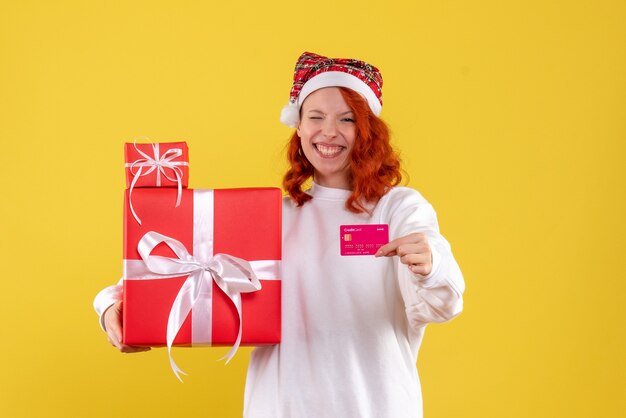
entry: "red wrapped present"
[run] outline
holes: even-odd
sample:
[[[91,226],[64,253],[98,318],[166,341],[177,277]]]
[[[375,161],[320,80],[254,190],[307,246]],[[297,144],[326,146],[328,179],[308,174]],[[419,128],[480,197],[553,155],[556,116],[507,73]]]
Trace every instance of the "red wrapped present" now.
[[[173,142],[169,143],[125,143],[125,167],[127,188],[131,189],[137,187],[188,187],[188,180],[189,176],[188,169],[188,148],[186,142]]]
[[[151,143],[139,144],[135,143],[125,143],[125,161],[126,181],[130,196],[128,201],[131,213],[136,221],[140,224],[142,222],[133,205],[132,197],[134,188],[139,187],[176,187],[178,192],[173,204],[177,207],[179,206],[183,188],[188,188],[188,148],[186,142],[158,143]]]
[[[281,191],[276,188],[227,189],[217,190],[183,190],[179,207],[171,205],[178,190],[163,188],[143,188],[134,190],[133,201],[136,209],[142,213],[142,224],[138,224],[131,215],[129,201],[131,191],[126,190],[124,218],[124,247],[123,344],[138,346],[162,346],[229,345],[234,346],[228,356],[232,357],[238,345],[263,345],[280,343],[281,283],[279,279],[281,252]],[[176,375],[178,370],[172,361]]]

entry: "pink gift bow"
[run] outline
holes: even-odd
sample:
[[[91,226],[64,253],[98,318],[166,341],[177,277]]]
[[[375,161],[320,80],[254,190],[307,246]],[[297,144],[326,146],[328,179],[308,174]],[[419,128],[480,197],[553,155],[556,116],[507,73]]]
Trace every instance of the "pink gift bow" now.
[[[245,260],[226,254],[216,254],[206,262],[201,262],[188,253],[182,242],[150,230],[143,236],[138,245],[138,251],[147,269],[159,278],[174,277],[189,275],[182,286],[173,303],[168,320],[166,339],[170,364],[177,378],[182,381],[179,373],[185,374],[176,364],[172,358],[171,351],[174,339],[180,330],[184,321],[198,300],[204,286],[210,286],[213,280],[235,305],[238,314],[239,324],[239,330],[237,338],[230,350],[222,359],[226,359],[226,364],[233,358],[240,344],[242,335],[242,314],[241,293],[255,292],[261,289],[261,284],[249,262]],[[161,243],[166,243],[174,252],[179,259],[150,255],[151,251]],[[275,265],[266,262],[259,268],[265,276],[275,274]]]
[[[172,182],[176,181],[178,190],[176,205],[177,208],[180,204],[182,195],[182,169],[178,166],[188,166],[188,162],[182,161],[171,161],[182,155],[182,149],[178,148],[174,148],[167,151],[160,156],[159,143],[152,143],[154,158],[143,152],[137,146],[134,140],[133,145],[137,152],[143,156],[143,159],[138,159],[131,163],[126,163],[124,167],[128,167],[133,178],[129,190],[129,204],[132,213],[137,222],[141,225],[141,221],[135,211],[132,204],[132,192],[136,183],[140,177],[148,175],[157,170],[156,188],[161,186],[161,173],[167,179]],[[170,169],[175,173],[175,178],[170,177],[165,171],[165,167]],[[147,171],[143,172],[143,167],[149,167]],[[139,167],[135,173],[134,171],[135,167]]]

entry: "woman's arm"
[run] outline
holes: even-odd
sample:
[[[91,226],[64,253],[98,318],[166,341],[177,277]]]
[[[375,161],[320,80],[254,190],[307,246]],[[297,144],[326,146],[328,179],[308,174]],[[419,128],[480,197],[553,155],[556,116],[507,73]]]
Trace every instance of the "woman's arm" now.
[[[141,352],[150,350],[150,347],[141,347],[129,346],[122,343],[122,294],[123,290],[122,279],[115,285],[110,286],[104,289],[97,294],[94,300],[94,308],[100,317],[100,324],[102,328],[107,334],[109,342],[119,350],[125,353]]]
[[[453,255],[449,244],[439,232],[436,214],[431,205],[418,193],[410,189],[403,188],[396,196],[391,197],[388,210],[390,233],[391,241],[380,249],[376,256],[398,257],[396,267],[400,289],[405,305],[408,320],[411,326],[416,329],[432,322],[445,322],[457,316],[463,309],[463,294],[465,287],[463,276]]]

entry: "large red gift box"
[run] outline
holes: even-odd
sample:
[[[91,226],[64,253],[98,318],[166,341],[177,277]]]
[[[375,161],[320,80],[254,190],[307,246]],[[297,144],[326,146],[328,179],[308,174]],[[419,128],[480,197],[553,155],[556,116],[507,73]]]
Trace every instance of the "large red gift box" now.
[[[171,188],[140,188],[133,191],[132,204],[142,215],[142,224],[138,223],[131,213],[129,203],[129,190],[126,190],[124,216],[124,279],[123,306],[123,344],[138,346],[166,346],[167,327],[173,304],[189,275],[160,276],[150,272],[139,274],[133,271],[147,268],[137,247],[150,231],[178,240],[191,257],[199,258],[199,263],[207,263],[207,255],[226,254],[248,261],[259,279],[262,289],[248,293],[241,293],[241,345],[262,345],[279,343],[281,332],[281,283],[278,276],[281,253],[281,190],[276,188],[227,189],[215,190],[182,190],[180,206],[174,206],[178,191]],[[218,286],[214,280],[210,280],[210,285],[201,290],[198,300],[182,323],[172,344],[178,346],[207,345],[234,345],[239,334],[239,315],[233,301]],[[155,247],[150,256],[162,256],[171,259],[181,258],[162,242]],[[194,252],[204,252],[202,257]]]
[[[188,187],[189,171],[189,165],[188,148],[186,142],[171,142],[167,143],[125,143],[125,168],[127,188],[144,187]]]

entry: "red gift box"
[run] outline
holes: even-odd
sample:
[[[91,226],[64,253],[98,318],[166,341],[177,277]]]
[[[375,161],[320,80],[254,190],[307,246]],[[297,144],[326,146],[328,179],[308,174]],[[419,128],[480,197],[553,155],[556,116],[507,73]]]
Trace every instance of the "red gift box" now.
[[[200,294],[189,314],[180,319],[181,323],[172,342],[177,346],[206,345],[234,345],[240,335],[242,345],[262,345],[279,343],[281,332],[281,284],[278,274],[281,255],[281,191],[276,188],[201,190],[183,189],[179,207],[171,203],[176,200],[177,190],[169,188],[140,188],[133,191],[133,207],[142,213],[142,224],[137,223],[130,210],[128,189],[125,196],[124,232],[123,343],[135,346],[163,346],[167,344],[168,321],[172,322],[172,306],[187,298],[187,302]],[[253,271],[259,280],[262,289],[233,296],[232,288],[228,296],[218,284],[219,268],[207,271],[219,254],[226,254],[243,260],[225,262],[225,267],[233,267],[243,275],[240,281],[246,282],[246,272]],[[149,271],[152,262],[157,264],[165,261],[176,268],[182,265],[193,266],[194,274]],[[202,275],[205,283],[185,293],[184,287]],[[177,252],[161,241],[164,236],[179,242]],[[237,311],[235,298],[240,297],[241,313]],[[146,247],[150,237],[159,237]]]
[[[125,143],[125,167],[127,188],[144,187],[188,187],[189,174],[188,169],[188,148],[186,142],[173,142],[169,143]]]

